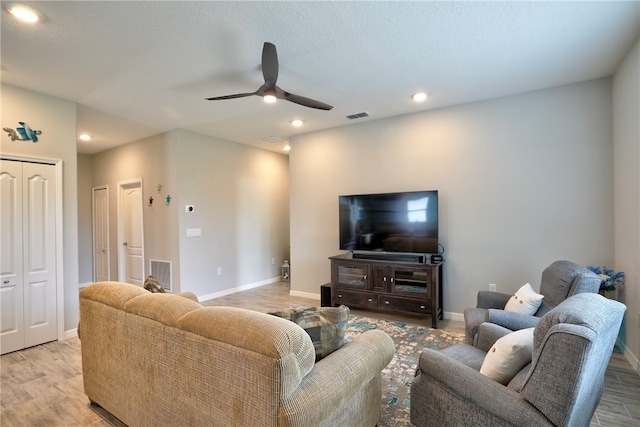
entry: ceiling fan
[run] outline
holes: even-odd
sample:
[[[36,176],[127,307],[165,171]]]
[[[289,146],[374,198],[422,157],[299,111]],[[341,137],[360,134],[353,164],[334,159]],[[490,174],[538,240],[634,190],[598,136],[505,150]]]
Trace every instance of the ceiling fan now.
[[[239,98],[255,95],[264,97],[266,102],[274,102],[278,99],[283,99],[301,105],[312,108],[323,110],[331,110],[333,106],[312,99],[286,92],[276,85],[279,67],[277,53],[275,45],[266,41],[263,46],[262,57],[262,71],[265,83],[254,92],[229,95],[216,97],[206,98],[208,100],[221,100]]]

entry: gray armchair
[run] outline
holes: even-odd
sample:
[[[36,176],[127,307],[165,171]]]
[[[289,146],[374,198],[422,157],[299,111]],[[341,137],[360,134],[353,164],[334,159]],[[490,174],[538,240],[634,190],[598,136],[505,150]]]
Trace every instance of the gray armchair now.
[[[420,356],[416,377],[412,383],[410,404],[411,422],[417,426],[533,426],[588,426],[601,397],[604,385],[604,375],[626,308],[623,304],[592,293],[584,293],[569,298],[543,316],[534,330],[532,362],[526,366],[505,386],[478,372],[486,354],[497,338],[512,331],[497,325],[484,322],[479,328],[476,346],[461,344],[448,347],[441,351],[426,349]]]
[[[539,294],[544,295],[541,306],[533,316],[505,311],[504,307],[512,295],[502,293],[486,291],[480,291],[477,296],[477,304],[475,308],[468,308],[464,310],[465,328],[465,343],[473,345],[478,328],[484,321],[500,325],[513,331],[526,328],[535,327],[542,316],[567,298],[580,293],[597,293],[600,287],[601,279],[587,268],[569,261],[556,261],[543,271],[541,281]]]

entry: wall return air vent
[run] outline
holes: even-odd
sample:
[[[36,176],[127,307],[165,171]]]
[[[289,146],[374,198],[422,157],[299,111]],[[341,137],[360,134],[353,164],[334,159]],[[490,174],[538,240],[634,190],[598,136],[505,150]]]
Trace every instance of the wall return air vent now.
[[[259,140],[261,141],[268,144],[276,144],[285,142],[285,139],[274,136],[267,136],[269,137],[264,137]]]
[[[150,265],[149,273],[156,278],[163,288],[168,292],[172,292],[172,266],[171,261],[166,261],[150,259],[149,263]]]
[[[361,113],[350,114],[352,115],[347,115],[346,118],[353,120],[362,118],[370,116],[369,115],[369,113],[365,112],[359,112]]]

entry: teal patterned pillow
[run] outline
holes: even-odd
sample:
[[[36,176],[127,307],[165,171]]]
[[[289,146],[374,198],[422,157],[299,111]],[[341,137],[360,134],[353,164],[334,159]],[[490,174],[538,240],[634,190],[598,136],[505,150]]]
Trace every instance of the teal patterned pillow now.
[[[342,346],[345,342],[345,334],[350,311],[347,306],[342,305],[338,307],[293,307],[286,310],[268,313],[276,316],[290,320],[302,327],[309,335],[314,345],[316,354],[316,362]]]
[[[159,282],[155,277],[150,275],[151,276],[148,276],[143,285],[144,289],[145,289],[150,292],[155,293],[166,293],[164,289]]]

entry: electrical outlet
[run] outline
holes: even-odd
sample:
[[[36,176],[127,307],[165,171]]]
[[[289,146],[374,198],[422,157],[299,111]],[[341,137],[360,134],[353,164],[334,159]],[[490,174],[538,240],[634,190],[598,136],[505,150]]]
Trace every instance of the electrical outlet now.
[[[496,292],[497,290],[497,285],[492,283],[490,283],[489,286],[489,290],[493,292]]]
[[[222,269],[223,268],[219,267],[217,269],[217,275],[222,275]]]

